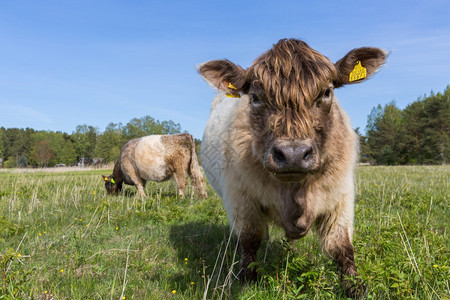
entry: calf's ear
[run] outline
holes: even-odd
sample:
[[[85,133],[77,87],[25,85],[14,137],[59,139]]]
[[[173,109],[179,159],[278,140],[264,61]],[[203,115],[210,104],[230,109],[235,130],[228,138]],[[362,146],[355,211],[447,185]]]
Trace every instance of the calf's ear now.
[[[108,178],[108,176],[102,175],[101,175],[103,180],[106,181],[110,180]]]
[[[214,60],[201,64],[198,68],[199,72],[208,83],[214,87],[233,95],[234,94],[238,94],[238,92],[242,90],[245,84],[245,70],[241,67],[233,63],[228,60]]]
[[[347,55],[334,64],[338,72],[338,76],[334,84],[335,87],[340,87],[347,84],[351,84],[363,82],[377,71],[386,61],[388,55],[387,51],[378,48],[366,47],[352,49]]]

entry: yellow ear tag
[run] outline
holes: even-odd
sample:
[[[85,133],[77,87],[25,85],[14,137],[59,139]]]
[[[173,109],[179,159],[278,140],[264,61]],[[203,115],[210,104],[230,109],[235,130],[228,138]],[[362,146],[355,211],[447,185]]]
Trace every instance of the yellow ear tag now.
[[[108,177],[104,177],[104,181],[108,181]]]
[[[111,183],[114,184],[115,184],[115,182],[113,178],[111,178]]]
[[[366,68],[365,68],[362,66],[360,61],[357,61],[357,62],[353,70],[350,74],[349,76],[349,80],[350,82],[355,81],[366,78],[367,77],[367,73]]]
[[[226,93],[226,96],[232,98],[240,98],[240,96],[237,92],[236,94],[230,93]],[[228,84],[228,88],[232,89],[233,90],[237,90],[237,89],[230,81]]]
[[[226,96],[232,98],[240,98],[240,95],[238,94],[226,93]],[[229,88],[233,90],[237,90],[237,88],[230,82],[229,81],[228,88]]]
[[[228,88],[235,90],[237,90],[237,88],[230,82],[229,81]]]
[[[237,94],[226,93],[226,97],[233,98],[240,98],[240,96],[241,95]]]

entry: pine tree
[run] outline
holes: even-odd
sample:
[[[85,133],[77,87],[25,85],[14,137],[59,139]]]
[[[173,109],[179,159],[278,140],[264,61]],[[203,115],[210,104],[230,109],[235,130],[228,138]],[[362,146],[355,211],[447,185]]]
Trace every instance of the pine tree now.
[[[367,144],[370,149],[369,156],[379,164],[396,164],[399,158],[398,153],[399,143],[402,121],[401,111],[396,106],[395,102],[393,101],[383,107],[379,105],[375,108],[372,111],[368,118],[367,135]]]
[[[25,168],[29,165],[28,164],[27,160],[24,154],[22,154],[19,159],[17,163],[18,167],[21,168]]]
[[[4,145],[5,142],[4,137],[4,132],[3,134],[4,128],[2,128],[4,127],[0,128],[0,157],[1,161],[0,162],[0,166],[1,168],[1,163],[4,159],[4,154],[5,150]]]

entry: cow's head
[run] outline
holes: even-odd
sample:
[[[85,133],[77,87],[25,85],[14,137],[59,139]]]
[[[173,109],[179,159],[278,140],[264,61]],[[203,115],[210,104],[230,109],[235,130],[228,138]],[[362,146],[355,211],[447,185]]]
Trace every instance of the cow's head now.
[[[105,189],[106,187],[107,194],[117,195],[120,190],[120,188],[119,188],[111,174],[111,175],[108,176],[102,175],[102,178],[105,184]]]
[[[248,69],[244,69],[227,60],[215,60],[200,65],[199,72],[213,86],[233,97],[246,97],[248,101],[248,112],[249,124],[253,139],[253,153],[262,163],[265,169],[282,182],[299,181],[305,174],[317,171],[325,160],[325,145],[333,122],[337,122],[335,89],[347,84],[360,83],[372,75],[385,61],[387,53],[381,49],[364,47],[353,50],[335,64],[302,41],[293,39],[283,39],[254,61]],[[360,66],[365,67],[365,73],[355,77],[355,72],[361,71]]]

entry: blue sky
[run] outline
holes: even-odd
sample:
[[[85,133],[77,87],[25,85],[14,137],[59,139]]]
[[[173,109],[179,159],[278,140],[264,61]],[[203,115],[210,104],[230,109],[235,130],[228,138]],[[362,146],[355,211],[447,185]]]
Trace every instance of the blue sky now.
[[[347,86],[336,91],[339,101],[350,116],[353,126],[365,129],[368,114],[374,106],[395,100],[400,109],[432,90],[443,91],[450,82],[450,1],[427,0],[418,2],[389,0],[373,1],[246,1],[51,1],[2,1],[0,8],[0,126],[71,132],[80,124],[94,125],[102,132],[110,122],[126,124],[131,118],[149,115],[160,120],[172,120],[200,139],[209,114],[211,101],[215,93],[198,74],[195,68],[198,64],[209,60],[226,58],[246,68],[261,54],[282,38],[300,38],[335,62],[353,48],[364,46],[376,46],[390,51],[388,62],[373,78],[362,84]]]

